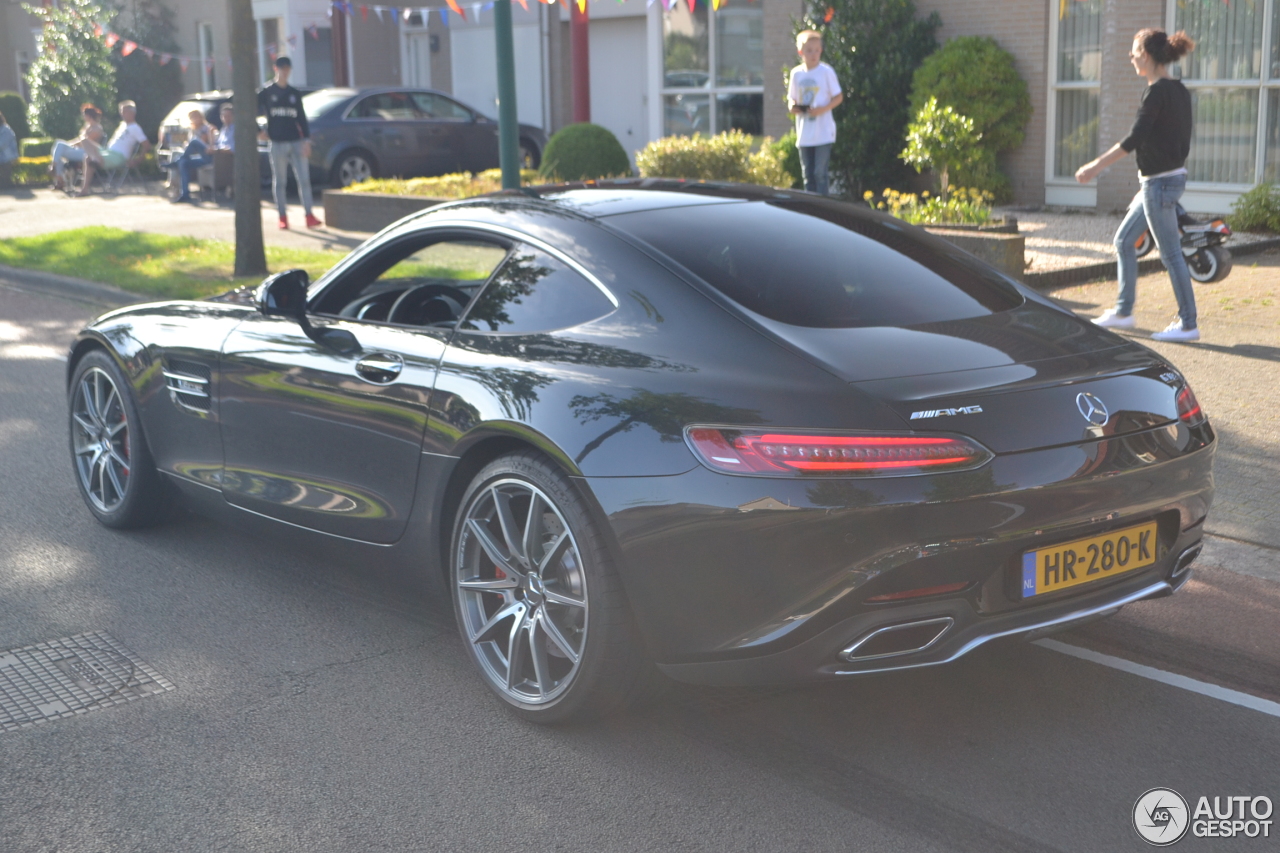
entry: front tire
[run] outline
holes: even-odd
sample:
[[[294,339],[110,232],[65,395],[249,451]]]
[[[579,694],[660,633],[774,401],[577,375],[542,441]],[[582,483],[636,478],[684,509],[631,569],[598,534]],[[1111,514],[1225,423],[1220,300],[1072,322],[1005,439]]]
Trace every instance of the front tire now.
[[[464,644],[487,686],[513,711],[531,721],[549,723],[592,717],[630,704],[640,693],[649,667],[615,569],[584,501],[567,477],[538,453],[524,452],[500,457],[477,474],[464,495],[455,520],[450,561],[450,579],[457,622]]]
[[[1233,260],[1229,250],[1222,246],[1210,246],[1201,249],[1187,258],[1188,271],[1195,281],[1201,283],[1214,283],[1223,279],[1228,275],[1233,266]]]
[[[520,168],[523,170],[537,170],[540,166],[540,154],[536,145],[529,141],[522,139],[519,144],[519,150]]]
[[[1145,230],[1142,234],[1135,242],[1136,257],[1142,258],[1151,252],[1155,245],[1155,242],[1149,230]]]
[[[123,529],[150,526],[165,520],[167,503],[165,486],[156,470],[142,433],[140,420],[127,379],[112,359],[104,351],[96,350],[87,354],[78,364],[70,386],[69,403],[70,447],[78,488],[89,509],[104,526]]]

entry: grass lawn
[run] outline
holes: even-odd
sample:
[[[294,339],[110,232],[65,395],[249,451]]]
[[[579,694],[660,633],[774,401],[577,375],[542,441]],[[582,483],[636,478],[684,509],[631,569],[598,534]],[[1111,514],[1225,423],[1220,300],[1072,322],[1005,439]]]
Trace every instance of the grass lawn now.
[[[0,264],[66,275],[113,285],[123,289],[159,299],[200,298],[261,281],[261,276],[233,278],[234,244],[218,241],[135,232],[103,226],[94,226],[31,237],[0,239]],[[297,267],[306,269],[313,280],[346,255],[342,252],[266,247],[267,268],[274,271]]]

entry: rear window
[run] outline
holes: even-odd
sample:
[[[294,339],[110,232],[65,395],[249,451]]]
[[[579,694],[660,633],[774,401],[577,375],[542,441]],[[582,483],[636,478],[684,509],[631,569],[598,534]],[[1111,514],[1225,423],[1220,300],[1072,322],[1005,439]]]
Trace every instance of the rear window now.
[[[666,254],[736,303],[769,319],[797,326],[831,328],[913,325],[978,317],[1020,306],[1023,297],[1001,275],[938,238],[886,217],[833,201],[816,201],[752,202],[654,210],[611,216],[607,221]]]

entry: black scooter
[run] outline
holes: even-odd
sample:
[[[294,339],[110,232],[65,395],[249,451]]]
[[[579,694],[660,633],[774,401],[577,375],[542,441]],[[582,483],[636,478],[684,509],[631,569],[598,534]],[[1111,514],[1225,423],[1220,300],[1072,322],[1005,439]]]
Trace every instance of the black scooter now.
[[[1181,236],[1181,246],[1192,279],[1200,283],[1213,283],[1224,279],[1232,269],[1233,263],[1231,254],[1224,244],[1232,235],[1230,227],[1219,217],[1205,224],[1191,216],[1179,205],[1178,210],[1178,219]],[[1134,242],[1138,258],[1144,257],[1157,245],[1148,229]]]

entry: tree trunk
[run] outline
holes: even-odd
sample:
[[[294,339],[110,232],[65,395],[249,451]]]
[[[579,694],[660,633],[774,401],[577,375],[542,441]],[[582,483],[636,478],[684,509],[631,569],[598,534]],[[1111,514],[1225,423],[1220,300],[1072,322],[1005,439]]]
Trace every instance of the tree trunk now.
[[[263,240],[261,209],[261,180],[257,139],[257,82],[255,49],[257,41],[251,0],[229,0],[232,70],[235,116],[235,142],[234,177],[236,245],[234,271],[236,276],[263,275],[267,273]]]

